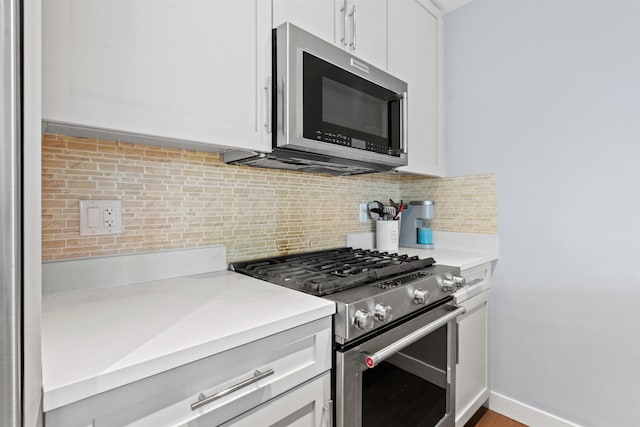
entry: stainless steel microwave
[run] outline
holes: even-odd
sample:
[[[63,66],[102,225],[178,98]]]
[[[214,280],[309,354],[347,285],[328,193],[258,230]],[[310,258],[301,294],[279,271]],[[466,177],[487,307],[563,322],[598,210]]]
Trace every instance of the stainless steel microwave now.
[[[407,84],[394,76],[289,23],[285,23],[273,30],[272,109],[272,153],[262,153],[234,151],[224,154],[224,161],[228,163],[326,173],[334,175],[348,175],[387,171],[407,164],[408,147],[407,140]]]

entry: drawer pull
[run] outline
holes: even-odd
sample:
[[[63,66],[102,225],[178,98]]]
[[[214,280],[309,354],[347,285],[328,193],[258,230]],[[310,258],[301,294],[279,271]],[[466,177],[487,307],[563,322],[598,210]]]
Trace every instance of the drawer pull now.
[[[191,404],[191,409],[195,410],[210,403],[234,392],[269,376],[274,374],[274,369],[269,369],[262,372],[258,370],[254,370],[254,376],[250,378],[232,386],[224,390],[207,397],[202,392],[198,397],[198,401]]]
[[[466,283],[466,285],[467,287],[475,285],[485,280],[483,279],[485,278],[476,278]]]

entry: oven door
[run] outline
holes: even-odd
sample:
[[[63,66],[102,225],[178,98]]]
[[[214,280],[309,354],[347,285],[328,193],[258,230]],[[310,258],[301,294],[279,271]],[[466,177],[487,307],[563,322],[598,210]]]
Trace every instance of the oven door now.
[[[455,420],[455,363],[457,342],[456,318],[465,312],[465,308],[449,305],[442,305],[378,334],[374,333],[372,337],[337,349],[336,358],[336,423],[338,427],[434,427],[455,426]]]

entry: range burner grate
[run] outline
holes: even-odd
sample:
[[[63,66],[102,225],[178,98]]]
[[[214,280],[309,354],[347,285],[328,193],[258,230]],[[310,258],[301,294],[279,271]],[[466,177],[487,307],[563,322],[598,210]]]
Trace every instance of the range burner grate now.
[[[260,279],[306,292],[314,295],[321,296],[370,283],[401,274],[415,271],[429,266],[435,263],[434,258],[420,259],[416,256],[399,255],[369,250],[346,248],[336,248],[327,250],[234,263],[230,265],[229,269]]]

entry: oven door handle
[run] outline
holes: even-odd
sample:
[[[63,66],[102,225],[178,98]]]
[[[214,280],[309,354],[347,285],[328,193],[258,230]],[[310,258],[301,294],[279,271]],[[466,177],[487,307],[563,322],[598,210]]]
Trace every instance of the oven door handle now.
[[[408,346],[423,338],[447,323],[452,320],[465,313],[466,309],[463,307],[454,306],[454,310],[408,335],[374,353],[361,352],[362,357],[365,364],[368,368],[372,368],[376,366],[381,362]]]

